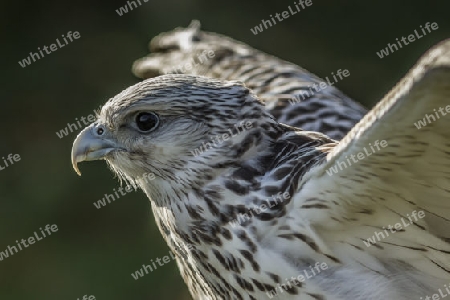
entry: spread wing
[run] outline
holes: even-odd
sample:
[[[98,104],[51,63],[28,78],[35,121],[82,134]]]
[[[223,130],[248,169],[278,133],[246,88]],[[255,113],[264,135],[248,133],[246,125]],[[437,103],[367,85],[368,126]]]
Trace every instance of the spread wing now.
[[[252,48],[247,45],[224,36],[218,34],[201,31],[198,22],[194,22],[187,28],[178,28],[170,32],[163,33],[153,39],[150,44],[150,49],[153,53],[135,62],[133,66],[133,71],[136,76],[143,78],[153,77],[168,73],[181,73],[204,76],[226,80],[237,80],[243,82],[251,89],[265,102],[267,110],[281,123],[311,131],[315,131],[323,133],[334,139],[341,139],[365,114],[366,110],[352,100],[332,85],[336,81],[331,77],[326,81],[322,80],[313,74],[296,65],[287,62]]]
[[[302,219],[307,221],[339,259],[349,263],[358,264],[380,274],[405,273],[409,272],[411,280],[421,278],[418,282],[424,282],[423,276],[430,276],[432,284],[448,283],[450,274],[450,40],[446,40],[433,48],[419,60],[417,64],[374,109],[369,112],[363,119],[327,156],[326,163],[309,172],[304,179],[295,202]]]

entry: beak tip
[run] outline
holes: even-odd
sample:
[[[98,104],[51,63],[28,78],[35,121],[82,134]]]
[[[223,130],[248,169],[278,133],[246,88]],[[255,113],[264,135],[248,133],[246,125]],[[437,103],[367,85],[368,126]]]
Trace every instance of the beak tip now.
[[[79,177],[80,175],[81,177],[81,173],[77,167],[74,167],[75,171]]]
[[[80,162],[76,159],[72,159],[72,164],[73,168],[79,177],[80,175],[81,177],[81,173],[78,167],[78,162]]]
[[[71,160],[73,168],[79,177],[80,175],[81,177],[81,173],[78,167],[78,163],[79,163],[85,160],[86,156],[86,154],[85,153],[81,154],[76,151],[76,147],[75,147],[72,149]]]

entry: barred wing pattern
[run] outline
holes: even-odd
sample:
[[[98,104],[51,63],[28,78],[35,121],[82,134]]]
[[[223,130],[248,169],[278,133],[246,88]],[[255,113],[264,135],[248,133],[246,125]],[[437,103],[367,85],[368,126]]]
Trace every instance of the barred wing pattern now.
[[[340,140],[365,114],[366,110],[333,86],[327,83],[316,76],[294,64],[282,60],[252,48],[242,43],[218,34],[201,31],[199,23],[195,21],[187,28],[178,28],[170,32],[163,33],[153,39],[150,44],[150,49],[153,53],[135,62],[133,66],[133,71],[136,76],[143,78],[153,77],[168,73],[182,73],[198,75],[226,80],[235,80],[242,81],[251,89],[265,102],[267,110],[275,117],[278,122],[310,131],[315,131],[323,133],[334,139]]]

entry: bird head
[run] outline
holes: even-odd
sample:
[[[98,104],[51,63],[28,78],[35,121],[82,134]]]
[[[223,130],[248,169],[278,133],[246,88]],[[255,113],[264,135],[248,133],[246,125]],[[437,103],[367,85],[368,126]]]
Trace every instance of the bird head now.
[[[256,146],[263,146],[264,134],[276,131],[277,124],[270,115],[265,112],[262,103],[244,86],[238,82],[224,82],[203,77],[180,75],[165,75],[146,80],[128,88],[109,100],[102,108],[96,121],[82,131],[74,142],[72,152],[72,163],[75,170],[79,175],[78,163],[85,161],[104,159],[120,179],[136,187],[144,184],[141,180],[148,174],[155,174],[156,179],[151,184],[154,189],[164,185],[178,185],[189,186],[202,185],[199,181],[212,179],[217,171],[231,161],[235,162],[255,154]]]

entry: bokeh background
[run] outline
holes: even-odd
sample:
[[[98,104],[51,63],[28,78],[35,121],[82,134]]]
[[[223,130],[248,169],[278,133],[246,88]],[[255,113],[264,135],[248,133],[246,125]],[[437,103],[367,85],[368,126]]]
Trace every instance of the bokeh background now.
[[[40,300],[81,299],[83,295],[93,295],[98,299],[190,299],[174,261],[135,281],[130,274],[152,260],[168,254],[168,250],[153,221],[149,202],[141,191],[131,193],[99,210],[92,204],[120,185],[102,161],[81,166],[84,175],[80,178],[73,172],[70,162],[70,150],[76,132],[61,139],[55,134],[77,118],[88,115],[106,100],[138,80],[130,72],[132,62],[147,54],[147,45],[151,38],[161,32],[188,25],[192,19],[200,19],[204,30],[222,33],[286,60],[294,62],[323,77],[340,68],[349,70],[352,75],[336,84],[340,89],[370,109],[429,47],[450,36],[450,1],[405,1],[313,0],[312,6],[255,36],[249,30],[271,15],[284,10],[294,1],[245,0],[210,1],[204,0],[150,0],[121,17],[114,11],[127,4],[125,0],[114,0],[106,2],[49,0],[32,2],[20,1],[3,2],[0,14],[1,57],[0,157],[17,153],[23,160],[0,172],[0,252],[47,224],[58,224],[58,232],[0,262],[0,300]],[[440,28],[381,60],[375,53],[396,39],[409,34],[427,22],[437,22]],[[50,44],[67,31],[79,31],[82,37],[24,68],[17,63],[39,47]]]

